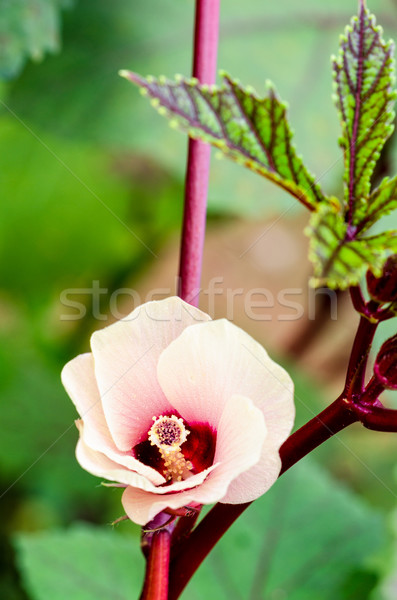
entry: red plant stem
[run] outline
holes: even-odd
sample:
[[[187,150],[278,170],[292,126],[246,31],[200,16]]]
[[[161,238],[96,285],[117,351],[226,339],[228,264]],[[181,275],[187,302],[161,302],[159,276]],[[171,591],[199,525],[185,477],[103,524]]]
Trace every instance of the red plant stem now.
[[[354,409],[357,416],[363,425],[367,428],[373,430],[385,432],[397,432],[397,410],[389,409],[379,406],[366,406],[357,404]]]
[[[366,386],[364,393],[361,395],[360,399],[359,404],[363,406],[368,405],[366,406],[371,406],[382,405],[378,399],[379,395],[384,391],[385,387],[374,375],[371,379]]]
[[[359,286],[354,286],[350,288],[350,294],[352,302],[352,303],[356,311],[361,314],[365,313],[365,309],[366,303],[362,294],[361,290]]]
[[[168,583],[169,571],[170,551],[171,533],[165,528],[154,533],[151,542],[148,559],[146,565],[145,581],[140,600],[168,600]]]
[[[175,555],[178,551],[180,544],[184,542],[190,534],[194,527],[200,514],[200,510],[197,510],[193,515],[185,516],[179,518],[175,526],[172,536],[171,561]]]
[[[361,316],[358,329],[355,337],[347,371],[344,394],[350,398],[363,392],[365,379],[366,367],[371,345],[379,322],[370,321],[366,316]]]
[[[210,159],[210,146],[200,141],[189,139],[187,166],[185,185],[185,198],[179,273],[179,288],[178,293],[181,298],[194,306],[198,306],[201,277],[202,258],[205,233]],[[218,42],[220,0],[196,0],[195,32],[193,66],[193,75],[202,83],[211,84],[215,83]]]
[[[280,475],[286,471],[313,450],[337,433],[358,420],[351,408],[350,404],[342,395],[316,416],[299,429],[287,439],[280,449],[280,454],[282,465]]]
[[[171,563],[170,576],[170,591],[169,600],[176,600],[183,590],[196,570],[214,546],[232,524],[245,510],[251,503],[235,505],[227,505],[218,503],[199,524],[189,537],[180,547],[178,553]],[[342,396],[289,437],[280,450],[282,466],[280,475],[318,446],[343,429],[358,420],[349,403]]]

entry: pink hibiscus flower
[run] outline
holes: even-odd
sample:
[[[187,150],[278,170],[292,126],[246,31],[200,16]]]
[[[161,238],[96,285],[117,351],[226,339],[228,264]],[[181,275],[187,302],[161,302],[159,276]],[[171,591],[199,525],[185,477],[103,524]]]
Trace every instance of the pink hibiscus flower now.
[[[242,503],[254,500],[265,492],[277,479],[281,466],[279,449],[291,431],[294,419],[293,384],[286,371],[270,359],[263,347],[242,330],[225,319],[212,321],[209,316],[175,297],[143,304],[122,320],[93,334],[91,341],[92,352],[77,356],[63,368],[62,381],[81,417],[76,423],[80,433],[76,454],[80,465],[90,473],[125,487],[122,502],[128,518],[143,526],[164,510],[217,502]]]

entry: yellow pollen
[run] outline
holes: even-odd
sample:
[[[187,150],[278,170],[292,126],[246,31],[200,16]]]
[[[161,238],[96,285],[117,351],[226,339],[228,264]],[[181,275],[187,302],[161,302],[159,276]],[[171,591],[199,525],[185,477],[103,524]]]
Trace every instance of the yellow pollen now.
[[[191,475],[189,472],[193,467],[190,461],[186,461],[180,447],[186,440],[190,432],[185,427],[182,420],[174,415],[170,417],[161,415],[159,418],[153,417],[154,422],[148,433],[148,438],[151,444],[158,447],[163,460],[165,469],[164,474],[167,480],[178,481],[185,479]]]

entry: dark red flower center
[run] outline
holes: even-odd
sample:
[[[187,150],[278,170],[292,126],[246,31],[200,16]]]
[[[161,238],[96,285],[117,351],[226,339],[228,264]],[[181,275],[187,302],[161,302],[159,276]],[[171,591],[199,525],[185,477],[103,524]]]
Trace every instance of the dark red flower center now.
[[[177,415],[162,415],[158,418],[154,418],[155,422],[145,438],[133,448],[133,455],[144,464],[153,468],[165,476],[168,482],[177,481],[205,470],[213,464],[216,444],[216,433],[212,427],[204,423],[187,423]]]

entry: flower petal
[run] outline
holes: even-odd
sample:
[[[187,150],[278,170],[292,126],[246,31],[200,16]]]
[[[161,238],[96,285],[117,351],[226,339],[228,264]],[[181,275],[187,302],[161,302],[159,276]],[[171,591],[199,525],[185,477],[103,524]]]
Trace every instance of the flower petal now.
[[[236,479],[232,481],[227,491],[226,495],[222,498],[222,502],[226,504],[238,504],[253,501],[266,492],[275,482],[280,474],[281,466],[281,461],[278,450],[272,446],[265,440],[260,459],[252,468],[244,472]]]
[[[107,445],[113,443],[105,418],[102,407],[99,391],[95,379],[93,358],[91,353],[86,353],[76,357],[65,365],[61,374],[61,379],[65,388],[76,408],[81,418],[84,419],[86,439],[87,443],[91,443],[95,446]]]
[[[255,405],[263,411],[268,432],[268,447],[279,447],[289,434],[293,424],[295,412],[293,400],[293,383],[284,369],[271,360],[264,348],[245,332],[228,321],[223,319],[204,323],[197,327],[189,327],[163,351],[159,359],[157,372],[160,384],[168,400],[187,422],[206,421],[216,428],[224,408],[231,396],[237,394],[251,398]]]
[[[149,491],[153,489],[153,484],[145,477],[122,467],[100,452],[93,450],[86,444],[80,436],[76,449],[76,457],[80,465],[89,472],[94,475],[111,481],[145,489]]]
[[[106,422],[98,389],[95,378],[93,358],[91,352],[78,356],[65,365],[61,375],[62,381],[84,423],[84,429],[81,422],[76,422],[85,444],[93,450],[98,451],[120,465],[120,469],[124,467],[137,472],[146,477],[156,486],[165,483],[165,478],[154,469],[143,464],[130,455],[122,452],[116,447],[110,433]]]
[[[116,465],[117,469],[130,471],[138,474],[146,478],[154,486],[158,486],[166,483],[166,479],[156,470],[151,467],[144,464],[129,454],[120,451],[113,445],[97,445],[90,443],[90,438],[87,442],[86,428],[82,420],[76,420],[75,422],[80,434],[80,438],[90,451],[94,451],[105,456]],[[104,472],[100,474],[107,479],[116,481],[113,474],[107,474]],[[120,475],[124,479],[116,480],[123,482],[128,475]],[[146,489],[152,489],[150,486]]]
[[[153,519],[156,515],[167,508],[175,509],[195,504],[194,497],[194,491],[191,490],[177,494],[162,495],[155,495],[134,487],[128,486],[123,493],[122,498],[122,504],[127,515],[133,522],[143,526]]]
[[[266,429],[263,415],[260,410],[256,408],[250,399],[234,395],[227,404],[219,422],[215,460],[219,461],[219,465],[206,479],[202,484],[190,490],[184,491],[178,494],[169,494],[161,496],[154,495],[145,491],[128,487],[123,494],[122,500],[124,508],[130,519],[139,524],[143,525],[150,521],[157,514],[167,508],[177,509],[192,504],[207,504],[223,500],[231,481],[240,479],[241,473],[250,468],[259,460],[266,433]],[[262,487],[258,481],[258,490]],[[245,496],[242,489],[240,495]]]
[[[209,316],[178,298],[175,297],[160,301],[149,302],[137,308],[126,318],[93,334],[91,342],[95,363],[95,371],[107,423],[117,446],[122,450],[126,451],[142,440],[142,432],[148,430],[152,423],[152,417],[172,410],[172,406],[167,400],[157,381],[156,373],[158,358],[163,350],[188,326],[210,320]]]

